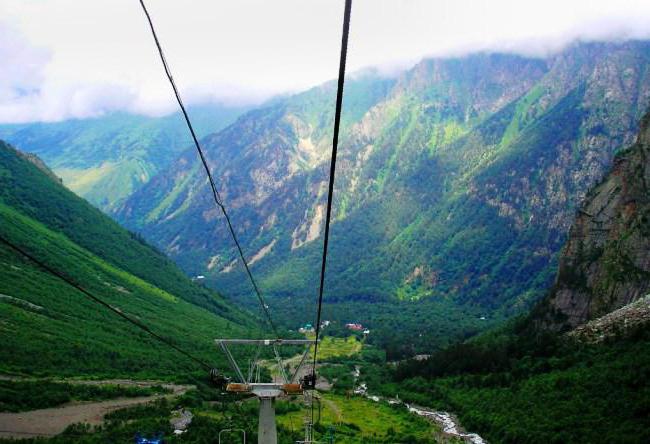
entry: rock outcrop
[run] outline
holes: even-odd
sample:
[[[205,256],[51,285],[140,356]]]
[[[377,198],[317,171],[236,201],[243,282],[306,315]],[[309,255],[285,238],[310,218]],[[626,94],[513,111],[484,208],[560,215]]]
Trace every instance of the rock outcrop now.
[[[611,337],[618,337],[629,334],[639,328],[642,328],[650,322],[650,294],[612,312],[577,327],[568,333],[569,336],[578,339],[579,341],[591,343],[599,343]]]
[[[53,180],[58,183],[63,184],[62,179],[55,174],[43,161],[40,157],[35,154],[22,151],[10,146],[8,146],[15,151],[17,155],[23,158],[31,163],[38,168],[42,172]]]
[[[561,256],[556,281],[549,297],[538,306],[535,316],[542,325],[553,330],[566,330],[607,314],[637,300],[650,292],[650,112],[642,120],[639,134],[636,143],[616,156],[612,170],[604,180],[590,192],[570,231],[568,240]]]

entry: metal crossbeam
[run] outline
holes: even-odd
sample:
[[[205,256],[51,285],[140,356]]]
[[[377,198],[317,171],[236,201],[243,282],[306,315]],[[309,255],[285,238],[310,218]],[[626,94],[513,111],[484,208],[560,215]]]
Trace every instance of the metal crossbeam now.
[[[256,371],[259,376],[259,369],[258,363],[259,357],[261,351],[261,347],[260,345],[257,349],[253,359],[250,361],[249,365],[248,382],[253,382],[253,378],[256,377],[256,373]],[[260,378],[257,376],[257,380]]]
[[[286,371],[284,367],[284,364],[282,359],[278,351],[276,344],[272,345],[273,350],[279,370],[285,384],[289,384],[290,381]]]
[[[244,384],[247,382],[244,376],[234,358],[228,349],[225,343],[216,341],[226,356],[232,368],[237,375],[241,383]]]
[[[298,375],[299,371],[303,365],[308,355],[310,350],[310,346],[306,346],[308,347],[305,347],[305,350],[299,363],[295,369],[294,373],[289,381],[289,383],[293,383],[295,382]]]

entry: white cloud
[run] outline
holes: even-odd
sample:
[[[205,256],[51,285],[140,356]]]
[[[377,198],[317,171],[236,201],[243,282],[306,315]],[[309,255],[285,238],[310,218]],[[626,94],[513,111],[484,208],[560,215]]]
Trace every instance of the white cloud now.
[[[174,110],[173,96],[163,74],[147,25],[137,0],[1,0],[0,51],[4,66],[0,74],[0,121],[52,120],[96,115],[118,109],[157,115]],[[217,100],[232,102],[255,102],[277,93],[304,89],[337,76],[343,0],[245,0],[231,1],[199,0],[149,0],[149,6],[176,80],[187,103]],[[559,0],[533,1],[517,0],[353,0],[348,71],[374,65],[389,73],[407,66],[428,55],[458,55],[477,50],[502,50],[540,57],[556,51],[575,39],[594,40],[650,37],[650,3],[646,0]]]
[[[37,48],[33,46],[15,29],[9,26],[0,26],[0,58],[3,62],[3,66],[0,72],[0,109],[8,108],[29,101],[31,97],[35,96],[41,93],[39,89],[44,81],[44,69],[50,54],[43,48]]]

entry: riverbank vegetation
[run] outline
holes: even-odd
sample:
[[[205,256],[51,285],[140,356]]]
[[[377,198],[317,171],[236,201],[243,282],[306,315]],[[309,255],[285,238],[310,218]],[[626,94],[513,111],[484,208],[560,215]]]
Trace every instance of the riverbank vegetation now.
[[[394,368],[386,367],[385,372],[393,377],[390,382],[369,387],[387,395],[399,395],[401,399],[455,413],[467,429],[477,432],[490,442],[509,443],[650,443],[650,331],[638,331],[633,336],[613,338],[602,344],[583,344],[554,336],[533,336],[506,329],[500,332],[471,342],[455,345],[434,354],[425,361],[407,361]]]

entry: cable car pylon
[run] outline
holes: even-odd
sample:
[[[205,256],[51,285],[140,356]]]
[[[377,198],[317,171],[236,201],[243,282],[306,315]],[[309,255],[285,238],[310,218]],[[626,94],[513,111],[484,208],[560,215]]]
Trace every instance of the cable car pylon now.
[[[288,395],[298,395],[302,394],[311,387],[310,381],[305,382],[296,380],[312,345],[316,345],[316,339],[216,339],[215,342],[225,355],[236,377],[237,382],[227,382],[226,391],[230,393],[249,394],[256,396],[260,400],[258,431],[258,444],[277,444],[277,428],[275,414],[275,401],[278,397]],[[262,347],[271,347],[278,365],[280,381],[264,382],[259,382],[259,352]],[[302,358],[296,368],[289,374],[284,367],[284,363],[277,348],[284,345],[301,345],[305,346]],[[258,351],[249,366],[246,376],[228,347],[232,345],[258,345]]]
[[[319,411],[318,422],[320,422],[320,398],[315,395],[315,391],[313,389],[309,390],[304,390],[304,401],[306,409],[306,414],[304,422],[305,427],[305,431],[304,440],[296,441],[296,444],[316,444],[320,442],[315,440],[314,441],[313,430],[314,425],[313,418],[310,414],[310,411],[313,405],[314,401],[317,401],[319,406]]]

